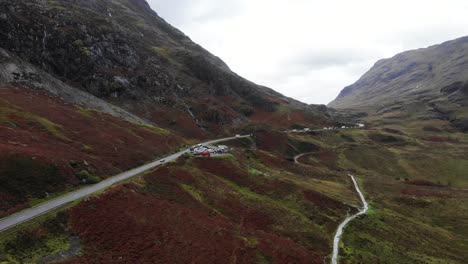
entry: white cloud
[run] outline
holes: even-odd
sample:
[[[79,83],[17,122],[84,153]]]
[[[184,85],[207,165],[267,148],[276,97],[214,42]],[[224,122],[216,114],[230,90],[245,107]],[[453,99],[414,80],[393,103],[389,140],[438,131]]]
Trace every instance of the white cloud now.
[[[222,1],[210,0],[148,0],[157,13],[169,22],[183,31],[195,41],[221,58],[237,73],[257,83],[268,86],[286,95],[308,103],[320,103],[325,104],[334,99],[342,88],[354,82],[379,59],[392,56],[405,50],[429,46],[435,44],[468,34],[468,2],[461,0],[450,0],[440,1],[430,0],[394,1],[360,0],[292,0],[288,1],[272,0],[226,0]]]

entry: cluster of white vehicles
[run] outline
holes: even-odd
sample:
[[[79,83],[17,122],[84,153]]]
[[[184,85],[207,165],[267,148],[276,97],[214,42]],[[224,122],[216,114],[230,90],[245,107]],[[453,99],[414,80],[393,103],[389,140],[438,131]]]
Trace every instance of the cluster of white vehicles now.
[[[198,156],[210,157],[210,156],[218,154],[223,154],[228,152],[229,151],[229,147],[224,145],[215,146],[211,146],[199,144],[190,148],[190,151],[193,155]]]
[[[314,129],[308,128],[298,129],[288,130],[284,132],[288,133],[304,133],[313,131],[332,130],[346,129],[355,128],[363,128],[366,126],[363,124],[357,123],[359,124],[346,126],[336,127],[324,127],[321,129]]]
[[[313,130],[310,128],[305,128],[301,130],[298,129],[294,129],[289,131],[285,131],[287,132],[300,133],[309,132]]]
[[[355,125],[348,126],[334,127],[324,127],[323,130],[335,130],[342,129],[359,128],[363,128],[366,126],[363,124],[357,124]]]
[[[324,127],[323,130],[335,130],[342,129],[355,128],[353,127],[342,126],[340,127]]]

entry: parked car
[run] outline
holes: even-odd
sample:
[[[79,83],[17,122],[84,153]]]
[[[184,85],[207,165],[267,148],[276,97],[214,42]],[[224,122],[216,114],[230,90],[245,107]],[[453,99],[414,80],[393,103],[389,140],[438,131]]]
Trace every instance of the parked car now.
[[[196,145],[195,145],[191,147],[190,147],[189,151],[190,149],[190,152],[193,152],[197,149],[203,146],[202,144],[198,144]]]
[[[217,147],[218,153],[227,153],[229,149],[228,147],[224,145],[221,145]]]
[[[194,152],[203,152],[207,150],[208,148],[204,146],[200,146],[202,147],[198,147],[194,149]]]
[[[210,157],[211,156],[210,152],[206,151],[202,153],[202,156],[205,157]]]
[[[206,149],[202,149],[198,148],[196,150],[195,148],[194,154],[196,155],[200,155],[204,152],[205,152]]]

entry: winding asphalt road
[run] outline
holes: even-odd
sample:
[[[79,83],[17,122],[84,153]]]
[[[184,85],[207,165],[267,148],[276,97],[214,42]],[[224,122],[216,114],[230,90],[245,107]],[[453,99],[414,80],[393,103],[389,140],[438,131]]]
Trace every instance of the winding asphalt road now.
[[[32,219],[59,207],[97,192],[105,189],[119,182],[126,180],[144,172],[171,161],[175,160],[182,155],[189,152],[189,149],[185,149],[169,156],[131,170],[122,173],[102,181],[94,185],[83,188],[69,193],[65,195],[39,205],[22,211],[20,212],[4,218],[0,220],[0,232],[4,231],[24,222]],[[229,141],[241,138],[247,138],[252,136],[250,135],[243,135],[245,136],[240,136],[224,138],[201,143],[206,145],[211,144],[215,144],[220,142]]]

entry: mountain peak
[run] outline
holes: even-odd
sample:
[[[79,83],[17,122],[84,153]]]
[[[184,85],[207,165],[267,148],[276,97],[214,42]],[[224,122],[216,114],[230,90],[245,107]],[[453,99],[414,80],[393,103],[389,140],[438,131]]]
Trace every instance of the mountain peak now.
[[[371,108],[384,105],[392,104],[396,101],[406,101],[413,100],[423,93],[435,95],[438,95],[441,88],[455,82],[468,80],[468,37],[461,38],[426,48],[408,51],[398,54],[391,58],[380,60],[366,73],[355,83],[343,89],[337,98],[329,104],[330,107],[339,108]]]

